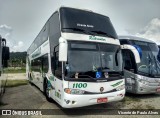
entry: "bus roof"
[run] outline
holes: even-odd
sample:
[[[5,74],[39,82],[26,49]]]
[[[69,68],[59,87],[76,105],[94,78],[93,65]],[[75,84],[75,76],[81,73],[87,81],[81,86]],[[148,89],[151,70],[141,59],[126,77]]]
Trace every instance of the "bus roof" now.
[[[133,36],[118,36],[119,40],[125,39],[130,40],[134,40],[146,42],[152,43],[156,43],[154,41],[147,39],[139,37]]]
[[[97,12],[91,11],[93,10],[85,9],[77,8],[64,6],[61,6],[56,10],[55,11],[49,18],[41,30],[35,38],[27,50],[27,52],[28,54],[32,46],[35,42],[41,32],[49,20],[55,13],[59,12],[61,8],[72,9],[80,10],[92,13],[99,15],[104,16],[108,18],[110,17],[104,15]],[[34,49],[34,50],[35,51],[37,48]],[[39,47],[39,46],[38,45],[38,47]],[[32,52],[33,52],[33,51],[32,50]]]

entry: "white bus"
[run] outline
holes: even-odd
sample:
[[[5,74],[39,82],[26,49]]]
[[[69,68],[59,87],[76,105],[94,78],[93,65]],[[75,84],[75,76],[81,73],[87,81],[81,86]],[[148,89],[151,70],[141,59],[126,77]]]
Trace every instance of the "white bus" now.
[[[129,36],[121,36],[119,37],[121,45],[124,46],[128,47],[128,49],[126,49],[122,50],[124,66],[124,75],[126,79],[126,91],[132,93],[139,94],[143,94],[156,93],[160,92],[160,64],[158,60],[159,60],[159,49],[155,42],[152,41],[147,39],[137,37]],[[135,56],[132,51],[133,50],[134,50],[138,51],[138,55]],[[135,60],[138,60],[136,59],[140,60],[139,63],[135,63]]]
[[[122,58],[119,40],[109,18],[105,16],[90,11],[71,8],[62,7],[52,15],[44,26],[39,34],[29,48],[27,52],[27,74],[29,79],[31,83],[35,84],[40,90],[44,92],[48,100],[53,99],[60,105],[65,108],[81,107],[90,105],[123,100],[125,93],[125,81],[122,75],[123,75]]]
[[[5,39],[0,36],[0,102],[2,97],[2,96],[5,91],[6,77],[7,77],[5,73],[4,72],[4,68],[8,66],[9,54],[9,47],[6,46],[6,39]]]

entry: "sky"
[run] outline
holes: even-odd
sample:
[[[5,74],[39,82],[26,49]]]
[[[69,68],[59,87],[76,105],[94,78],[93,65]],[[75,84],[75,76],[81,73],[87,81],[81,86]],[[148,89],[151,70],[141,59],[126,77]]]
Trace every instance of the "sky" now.
[[[158,44],[160,44],[160,12],[159,14],[160,8],[160,0],[0,0],[0,35],[7,39],[7,44],[10,48],[10,50],[15,52],[18,51],[22,52],[27,50],[44,25],[49,18],[55,10],[57,10],[60,6],[64,6],[84,9],[88,9],[110,17],[113,25],[118,35],[132,35],[147,38],[154,41]]]

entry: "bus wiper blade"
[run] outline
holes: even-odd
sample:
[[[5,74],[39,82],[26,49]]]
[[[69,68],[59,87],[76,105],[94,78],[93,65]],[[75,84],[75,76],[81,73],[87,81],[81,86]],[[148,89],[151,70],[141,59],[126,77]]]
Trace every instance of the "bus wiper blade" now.
[[[95,35],[93,33],[83,29],[77,28],[62,28],[65,29],[69,29],[70,30],[82,32],[86,34]]]
[[[92,31],[90,32],[95,32],[93,33],[104,35],[108,37],[116,39],[115,38],[114,36],[113,38],[113,36],[102,31]]]
[[[117,56],[118,54],[121,49],[119,47],[116,52],[115,57],[116,66],[118,66],[118,57]]]
[[[106,72],[107,70],[107,72],[111,71],[110,68],[106,67],[102,67],[101,70],[102,68],[102,72]]]
[[[90,77],[88,78],[92,79],[96,81],[97,80],[92,77],[88,75],[78,75],[78,77]]]
[[[152,59],[149,53],[148,52],[149,64],[149,74],[153,75],[152,74],[152,70],[153,71],[151,67],[152,65]]]
[[[98,71],[105,72],[110,70],[110,68],[106,67],[96,67],[94,71]]]
[[[157,67],[156,66],[157,72],[158,75],[158,69],[160,72],[160,66],[159,62],[154,55],[154,59]]]
[[[149,76],[147,75],[152,75],[152,74],[140,71],[138,71],[138,73],[143,74]]]

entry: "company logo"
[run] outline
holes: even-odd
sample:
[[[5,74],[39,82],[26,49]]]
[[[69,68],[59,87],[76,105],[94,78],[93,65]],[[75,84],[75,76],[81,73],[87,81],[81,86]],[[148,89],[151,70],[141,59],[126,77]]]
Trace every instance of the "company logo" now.
[[[34,58],[40,55],[41,53],[41,46],[33,55],[32,53],[32,58]]]
[[[85,24],[77,23],[77,27],[83,27],[94,28],[94,26],[90,24]]]
[[[120,81],[112,85],[111,86],[115,87],[121,84],[123,81]]]
[[[101,94],[104,90],[104,88],[102,86],[100,89]]]
[[[102,41],[106,41],[106,39],[99,37],[101,38],[93,36],[89,36],[89,40],[95,40]]]
[[[11,110],[2,110],[2,115],[11,115]]]

